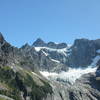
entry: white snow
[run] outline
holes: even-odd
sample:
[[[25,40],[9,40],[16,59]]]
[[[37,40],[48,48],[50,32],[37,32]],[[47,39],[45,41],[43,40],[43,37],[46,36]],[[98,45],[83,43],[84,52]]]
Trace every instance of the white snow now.
[[[70,68],[69,71],[65,72],[64,71],[59,73],[54,72],[40,71],[40,73],[46,77],[46,78],[51,80],[55,80],[55,81],[59,79],[59,80],[63,80],[63,81],[72,83],[72,84],[83,75],[86,74],[93,72],[95,72],[97,68],[96,66],[98,62],[100,59],[100,55],[97,56],[93,59],[91,65],[90,63],[90,67],[89,65],[88,67],[84,69],[78,68],[79,69],[74,69]],[[45,47],[35,47],[35,50],[38,52],[43,49],[45,49],[51,51],[55,51],[59,53],[64,54],[66,56],[70,55],[71,51],[70,46],[69,47],[61,49],[56,49]],[[60,63],[58,60],[52,59],[51,60],[55,62]],[[100,53],[100,49],[96,51],[99,55]],[[49,55],[44,52],[43,53],[47,56]]]
[[[44,72],[40,71],[40,73],[48,79],[53,80],[57,80],[58,79],[62,80],[66,82],[70,82],[72,84],[77,80],[75,79],[79,79],[82,75],[87,74],[93,72],[95,72],[97,68],[88,68],[84,69],[71,69],[67,72],[62,72],[58,74],[59,73],[51,73],[43,71]]]
[[[53,59],[51,59],[53,62],[60,63],[60,61]]]
[[[66,56],[68,55],[66,53],[68,48],[59,49],[55,49],[46,47],[35,47],[35,50],[38,52],[43,49],[45,49],[51,51],[55,51],[59,53],[64,54]]]
[[[50,73],[52,72],[42,71],[40,71],[41,74],[47,78],[50,76],[57,76],[58,74],[54,72]]]
[[[34,47],[37,52],[38,52],[42,49],[45,49],[45,47]]]
[[[67,48],[69,48],[73,45],[71,44],[66,45],[69,47]]]
[[[38,77],[40,76],[34,72],[32,72],[32,74]]]
[[[96,51],[96,52],[100,54],[100,49]]]
[[[41,52],[43,52],[45,56],[48,56],[49,54],[43,51]]]
[[[99,55],[97,56],[93,59],[93,61],[90,66],[91,68],[91,66],[94,67],[95,67],[97,63],[100,59],[100,56]]]
[[[72,84],[83,75],[86,74],[93,72],[95,72],[97,68],[96,65],[99,60],[100,60],[100,56],[99,55],[94,58],[92,63],[91,64],[91,65],[84,69],[81,68],[75,69],[70,68],[69,71],[65,72],[64,71],[60,73],[52,72],[54,73],[50,72],[52,73],[44,71],[40,71],[40,73],[46,77],[47,79],[54,80],[56,81],[57,79],[62,80],[66,82],[70,82]]]

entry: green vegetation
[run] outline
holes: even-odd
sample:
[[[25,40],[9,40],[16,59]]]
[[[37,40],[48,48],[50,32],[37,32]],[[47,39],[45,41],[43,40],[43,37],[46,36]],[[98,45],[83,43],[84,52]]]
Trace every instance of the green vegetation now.
[[[42,82],[44,83],[44,86],[40,86],[36,85],[33,81],[32,86],[32,91],[31,96],[32,100],[42,100],[43,96],[45,98],[46,97],[48,93],[52,94],[52,89],[50,85],[46,82]]]
[[[5,90],[0,90],[0,94],[2,94],[12,98],[16,100],[21,100],[20,97],[20,93],[18,89],[17,83],[15,79],[16,78],[16,74],[14,72],[10,67],[6,66],[4,67],[0,67],[0,80],[3,85],[3,83],[7,85],[8,85],[9,89]]]
[[[42,81],[44,80],[38,79],[45,85],[41,86],[37,85],[35,81],[34,82],[34,77],[31,76],[34,74],[30,74],[32,73],[25,70],[22,70],[21,72],[21,70],[17,72],[14,72],[13,69],[9,68],[11,67],[6,66],[4,67],[0,67],[0,83],[3,84],[7,84],[3,86],[7,86],[5,87],[7,88],[0,90],[0,94],[5,95],[9,97],[14,99],[15,100],[21,100],[21,92],[23,92],[23,97],[26,98],[28,96],[30,96],[31,100],[43,100],[41,99],[46,97],[48,93],[52,94],[52,89],[48,82]],[[30,91],[26,89],[28,88],[32,89]]]
[[[2,97],[0,97],[0,100],[9,100]]]

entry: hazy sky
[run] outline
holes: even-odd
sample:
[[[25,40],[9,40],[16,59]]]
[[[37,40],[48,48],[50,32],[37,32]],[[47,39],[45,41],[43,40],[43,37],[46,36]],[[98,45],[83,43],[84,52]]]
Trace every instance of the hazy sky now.
[[[62,42],[66,42],[67,43],[72,44],[75,39],[78,38],[84,38],[95,39],[100,38],[100,0],[0,0],[0,31],[2,32],[6,39],[8,41],[12,44],[16,46],[20,46],[25,43],[27,42],[31,44],[32,44],[34,40],[39,37],[46,41]]]

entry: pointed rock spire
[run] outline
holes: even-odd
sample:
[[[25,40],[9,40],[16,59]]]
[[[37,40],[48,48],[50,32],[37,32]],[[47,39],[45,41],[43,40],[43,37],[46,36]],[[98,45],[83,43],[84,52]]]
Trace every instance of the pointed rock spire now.
[[[38,38],[33,44],[32,46],[38,46],[36,47],[42,46],[40,47],[45,46],[46,46],[46,43],[40,38]]]
[[[0,33],[0,43],[3,43],[4,39],[4,38],[1,32]]]
[[[21,47],[23,49],[32,47],[27,43]]]

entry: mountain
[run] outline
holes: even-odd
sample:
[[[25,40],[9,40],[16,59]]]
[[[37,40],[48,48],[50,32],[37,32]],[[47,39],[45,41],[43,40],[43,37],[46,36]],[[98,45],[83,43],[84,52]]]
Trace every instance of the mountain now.
[[[95,40],[81,39],[76,39],[73,45],[71,46],[69,46],[65,43],[56,44],[52,42],[46,43],[45,42],[45,46],[43,46],[37,45],[36,47],[33,45],[32,45],[39,54],[43,53],[46,58],[48,58],[54,62],[56,62],[62,64],[67,68],[68,66],[74,68],[78,68],[80,67],[85,68],[90,65],[93,61],[93,60],[98,54],[97,55],[97,50],[99,50],[100,48],[100,39]],[[44,62],[43,59],[42,60],[42,62]],[[36,43],[35,41],[33,44]],[[42,55],[40,56],[42,57]],[[42,68],[42,65],[41,66]]]
[[[99,88],[100,80],[100,39],[95,40],[81,39],[76,39],[73,45],[69,46],[68,44],[64,43],[58,43],[51,42],[47,43],[45,42],[41,39],[40,38],[35,41],[31,46],[27,43],[20,48],[15,47],[13,46],[5,40],[1,32],[0,34],[0,100],[99,100],[100,98],[100,86]]]

